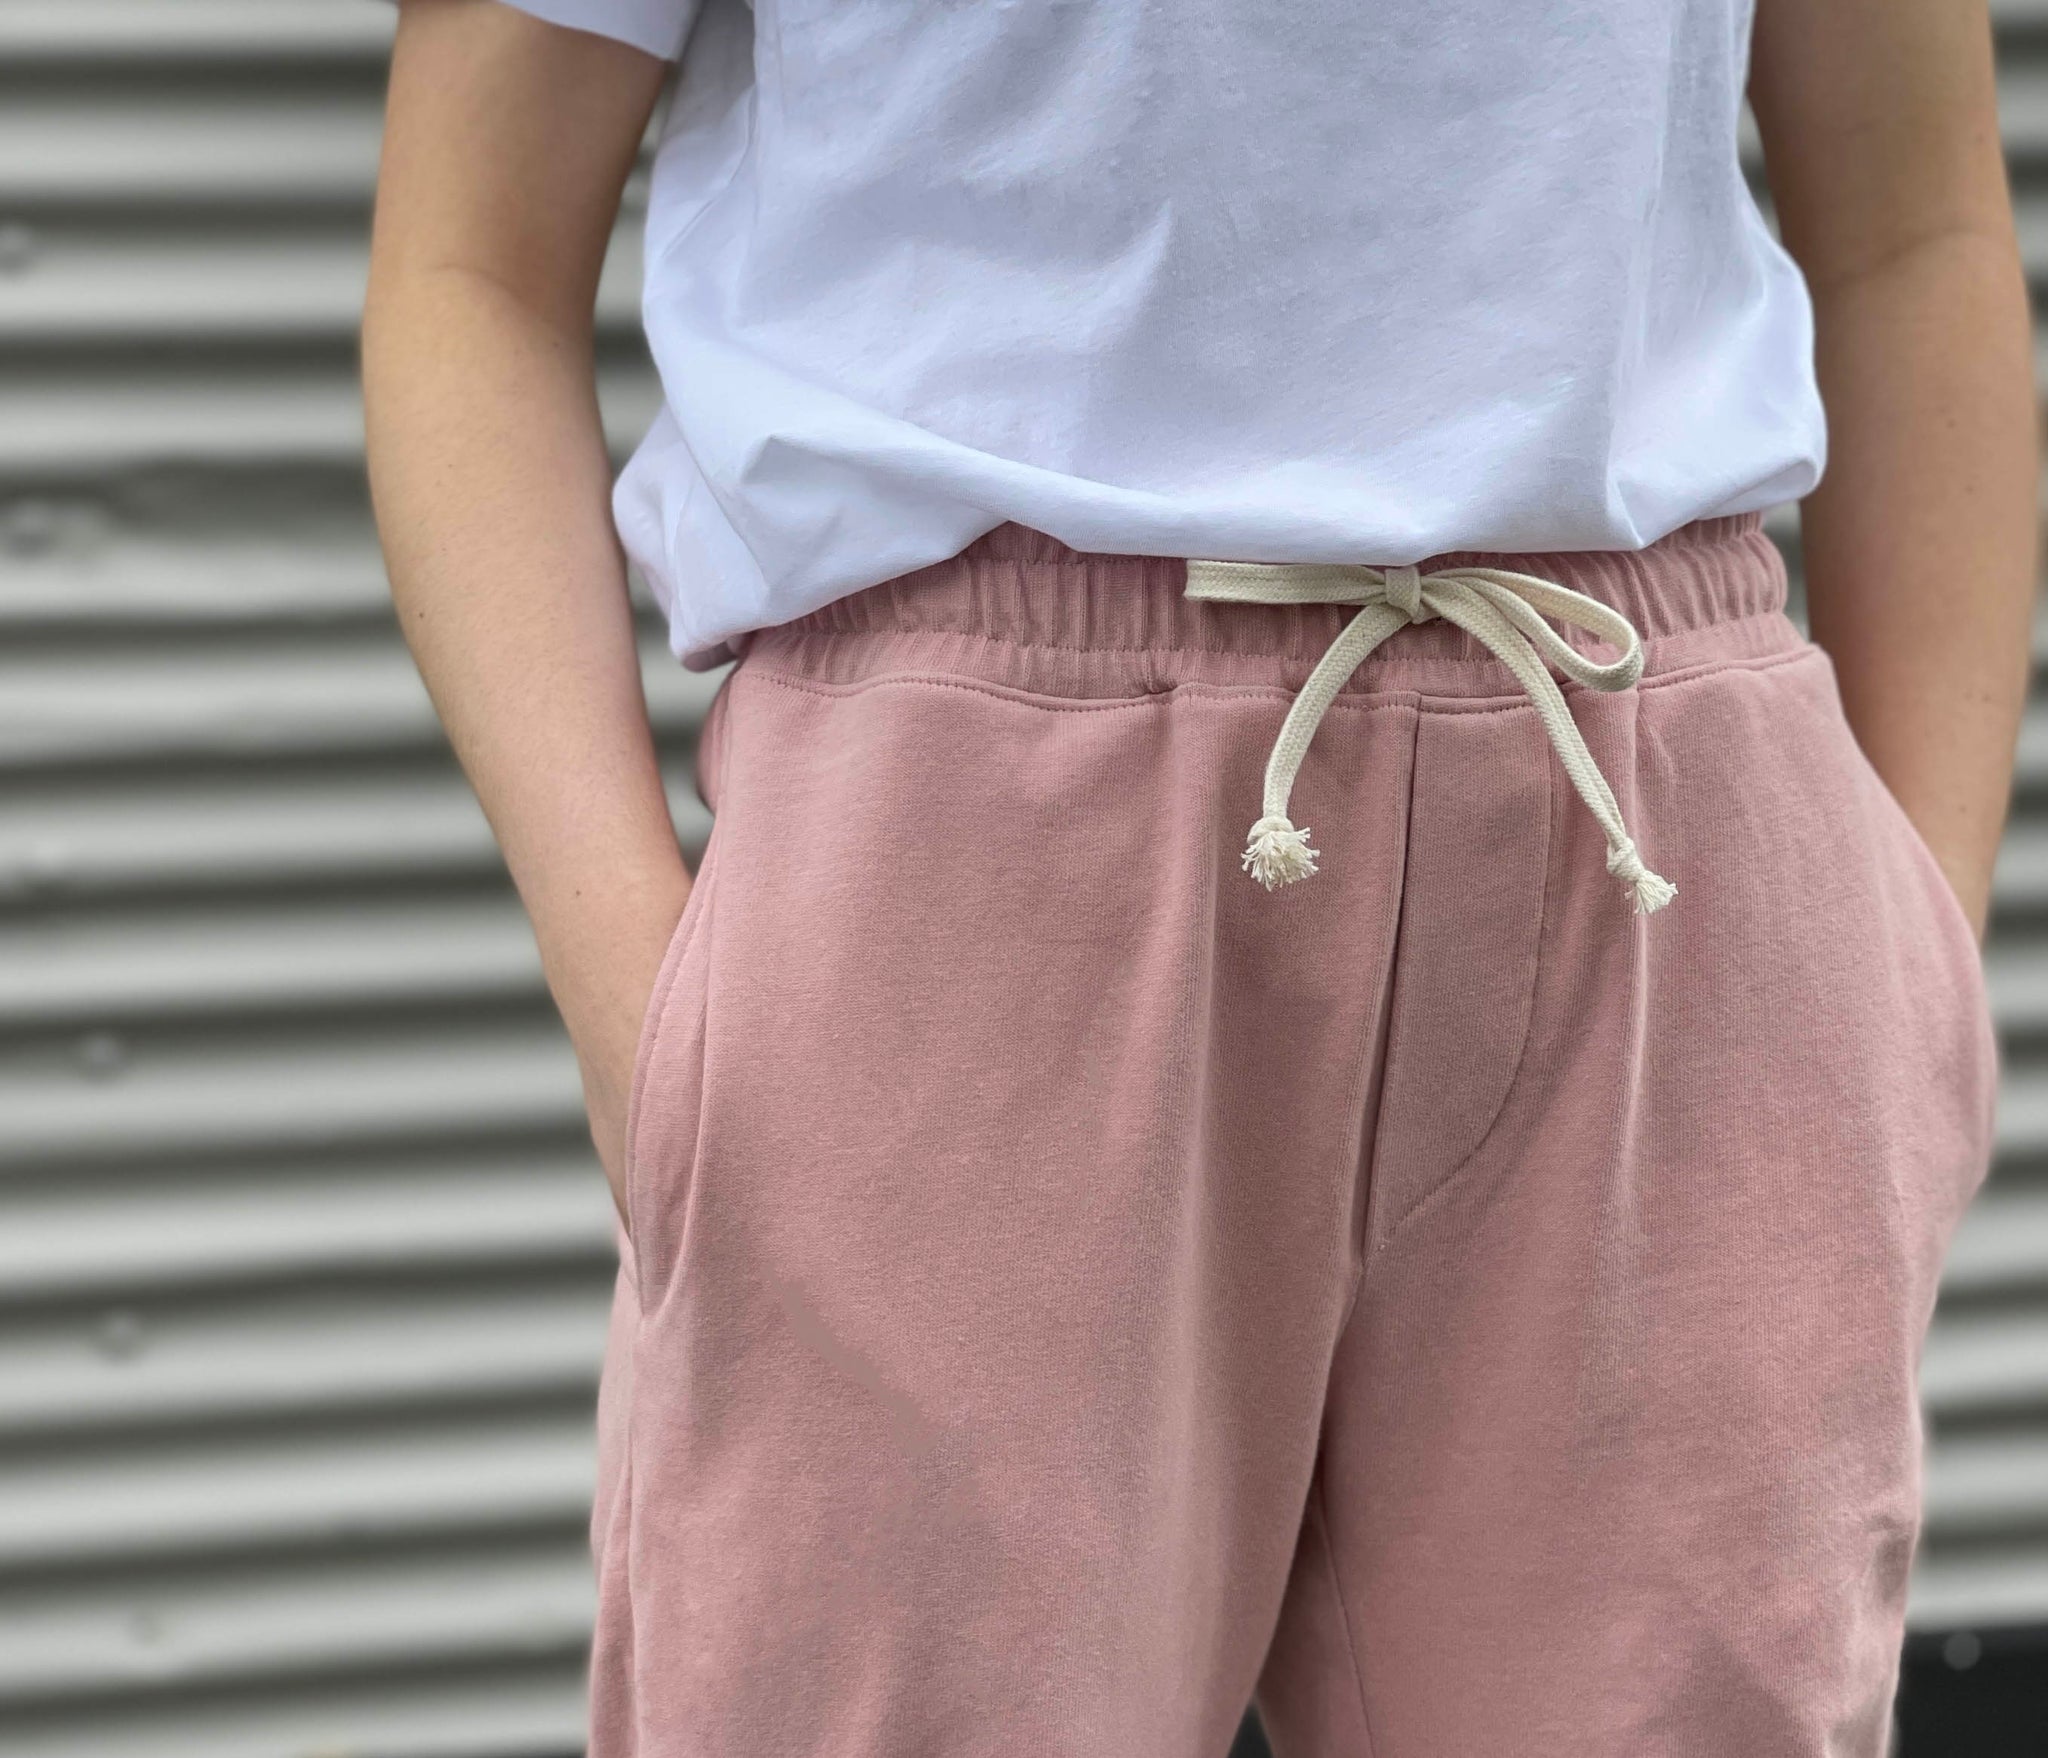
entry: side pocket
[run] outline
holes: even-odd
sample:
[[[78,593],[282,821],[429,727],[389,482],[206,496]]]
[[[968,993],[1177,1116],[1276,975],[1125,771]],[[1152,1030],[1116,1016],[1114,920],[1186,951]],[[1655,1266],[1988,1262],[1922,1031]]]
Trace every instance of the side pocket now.
[[[715,824],[683,908],[664,953],[640,1028],[625,1120],[623,1177],[627,1239],[632,1258],[630,1270],[637,1291],[641,1285],[638,1251],[641,1234],[638,1217],[641,1206],[640,1143],[646,1091],[653,1073],[676,984],[678,970],[708,909],[717,861],[718,838]]]
[[[1808,654],[1824,670],[1835,733],[1873,800],[1925,885],[1950,950],[1958,955],[1975,990],[1978,1005],[1988,1011],[1988,991],[1984,974],[1982,952],[1975,930],[1937,855],[1863,748],[1847,718],[1831,653],[1810,638],[1805,644]]]
[[[1920,868],[1953,960],[1962,972],[1976,1065],[1982,1081],[1977,1116],[1979,1152],[1966,1178],[1961,1200],[1966,1205],[1988,1177],[1995,1148],[1997,1103],[2002,1073],[2002,1055],[1981,944],[1962,904],[1931,846],[1867,757],[1861,757],[1896,832]]]
[[[2002,1058],[1982,949],[1969,916],[1930,844],[1855,737],[1843,713],[1830,659],[1829,683],[1836,688],[1835,705],[1839,736],[1863,782],[1878,814],[1910,868],[1917,874],[1928,912],[1926,921],[1945,962],[1958,979],[1957,999],[1963,1010],[1962,1028],[1970,1035],[1969,1060],[1977,1085],[1974,1118],[1976,1150],[1965,1171],[1957,1213],[1987,1177],[1995,1142],[1996,1115]]]
[[[1938,858],[1920,830],[1851,732],[1847,737],[1880,807],[1921,873],[1952,950],[1957,954],[1972,982],[1979,1007],[1988,1009],[1989,1001],[1981,947],[1973,924]]]

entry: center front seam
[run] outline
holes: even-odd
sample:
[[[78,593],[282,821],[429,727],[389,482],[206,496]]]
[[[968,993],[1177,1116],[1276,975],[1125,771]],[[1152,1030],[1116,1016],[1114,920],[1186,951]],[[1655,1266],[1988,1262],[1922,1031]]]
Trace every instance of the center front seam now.
[[[1330,1531],[1325,1472],[1318,1466],[1314,1481],[1314,1513],[1317,1541],[1330,1582],[1351,1663],[1351,1671],[1357,1695],[1359,1728],[1365,1744],[1361,1758],[1375,1758],[1378,1748],[1372,1730],[1372,1716],[1363,1675],[1360,1645]]]
[[[1541,860],[1543,875],[1531,952],[1532,966],[1524,995],[1514,1059],[1492,1115],[1466,1152],[1387,1220],[1375,1244],[1372,1225],[1381,1186],[1376,1176],[1367,1189],[1367,1229],[1360,1246],[1361,1271],[1353,1301],[1354,1308],[1363,1289],[1373,1257],[1384,1251],[1406,1227],[1450,1191],[1495,1138],[1521,1084],[1536,1015],[1537,996],[1547,965],[1545,954],[1555,915],[1561,865],[1555,854],[1560,840],[1560,816],[1569,803],[1559,798],[1554,779],[1546,769],[1543,822],[1545,830]],[[1407,914],[1406,870],[1409,864],[1404,853],[1404,882],[1402,908],[1394,944],[1394,968],[1384,1033],[1383,1068],[1389,1068],[1400,1051],[1399,960]],[[1376,1174],[1391,1125],[1383,1105],[1374,1119],[1372,1166]],[[1414,834],[1413,775],[1408,835]]]

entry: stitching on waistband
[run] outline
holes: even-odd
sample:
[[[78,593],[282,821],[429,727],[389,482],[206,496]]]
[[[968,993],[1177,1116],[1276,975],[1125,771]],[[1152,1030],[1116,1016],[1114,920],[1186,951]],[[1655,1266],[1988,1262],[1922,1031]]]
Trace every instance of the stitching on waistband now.
[[[1070,697],[1005,682],[917,669],[890,671],[847,681],[821,680],[758,660],[740,676],[824,699],[841,699],[888,686],[921,686],[984,695],[1051,712],[1101,712],[1142,708],[1165,703],[1178,696],[1291,698],[1296,692],[1286,685],[1259,682],[1225,683],[1191,678],[1164,688],[1115,697]],[[1379,712],[1402,708],[1467,715],[1535,712],[1527,697],[1511,686],[1492,696],[1437,695],[1424,688],[1406,685],[1375,691],[1354,691],[1335,698],[1330,712]],[[1725,671],[1761,671],[1811,659],[1819,649],[1806,643],[1768,653],[1703,660],[1671,672],[1647,675],[1634,688],[1639,692],[1696,682]],[[1584,687],[1566,679],[1559,685],[1569,696],[1581,693]]]
[[[768,647],[817,638],[840,642],[851,640],[937,639],[978,643],[1021,653],[1040,653],[1080,657],[1103,656],[1173,657],[1190,656],[1265,660],[1287,663],[1313,663],[1313,651],[1294,652],[1226,645],[1204,646],[1164,645],[1155,643],[1081,644],[1028,640],[1001,633],[936,624],[885,624],[863,627],[822,628],[805,619],[757,632],[757,645]],[[1645,649],[1689,635],[1754,622],[1769,622],[1784,613],[1777,607],[1740,609],[1728,616],[1643,637]],[[1467,657],[1444,653],[1391,652],[1365,661],[1367,668],[1376,663],[1500,664],[1496,657],[1483,651]]]

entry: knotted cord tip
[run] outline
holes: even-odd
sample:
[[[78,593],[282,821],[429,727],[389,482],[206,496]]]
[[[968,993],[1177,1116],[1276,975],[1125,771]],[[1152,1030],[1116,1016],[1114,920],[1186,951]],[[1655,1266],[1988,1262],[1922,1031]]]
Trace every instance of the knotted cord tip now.
[[[1674,883],[1654,873],[1645,870],[1641,877],[1632,882],[1629,889],[1636,913],[1646,915],[1660,910],[1673,900],[1677,889]]]
[[[1610,873],[1621,880],[1636,912],[1647,915],[1665,907],[1676,895],[1676,885],[1645,867],[1632,840],[1625,838],[1610,849],[1606,863]]]
[[[1316,857],[1321,852],[1308,845],[1309,829],[1297,829],[1286,816],[1275,815],[1262,818],[1252,827],[1242,859],[1243,868],[1268,891],[1306,878],[1317,872]]]

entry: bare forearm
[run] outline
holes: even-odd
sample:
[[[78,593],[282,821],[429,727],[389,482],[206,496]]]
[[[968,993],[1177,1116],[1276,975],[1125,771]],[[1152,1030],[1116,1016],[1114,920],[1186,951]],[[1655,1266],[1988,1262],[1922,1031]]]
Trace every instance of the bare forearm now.
[[[1861,274],[1816,286],[1817,360],[1832,435],[1827,476],[1802,511],[1811,630],[1836,662],[1849,719],[1860,743],[1929,842],[1980,931],[1988,911],[1991,871],[2007,809],[2016,732],[2027,688],[2036,565],[2035,411],[2030,333],[2023,280],[2009,237],[1961,231],[1931,239]]]
[[[668,816],[644,703],[623,567],[609,512],[609,463],[595,401],[591,339],[595,291],[620,196],[664,76],[664,63],[622,43],[553,26],[488,0],[403,0],[393,51],[362,339],[371,486],[400,623],[449,736],[480,798],[536,930],[544,971],[575,1046],[597,1151],[622,1203],[625,1100],[642,1013],[689,882]]]
[[[535,929],[550,984],[578,1043],[630,1034],[643,998],[611,992],[609,972],[651,971],[660,954],[633,956],[635,942],[657,942],[680,910],[689,882],[669,819],[645,710],[623,569],[608,510],[609,468],[594,400],[588,346],[480,277],[446,270],[394,276],[373,289],[364,324],[364,368],[373,490],[399,618],[445,726],[491,822]]]

